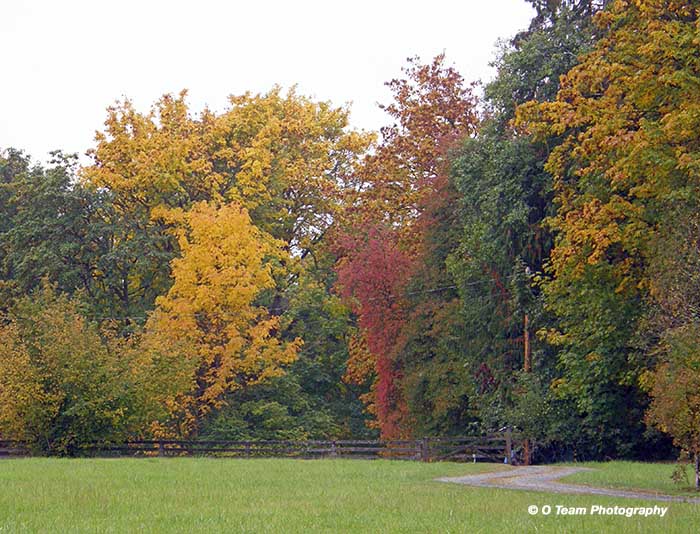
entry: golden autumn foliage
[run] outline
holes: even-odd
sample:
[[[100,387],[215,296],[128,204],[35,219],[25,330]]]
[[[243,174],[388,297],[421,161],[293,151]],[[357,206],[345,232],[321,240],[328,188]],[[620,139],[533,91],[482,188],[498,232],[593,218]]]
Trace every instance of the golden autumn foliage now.
[[[158,361],[137,350],[133,343],[117,336],[107,328],[100,328],[83,317],[77,302],[55,292],[50,285],[46,284],[33,295],[20,299],[0,328],[0,436],[26,442],[35,452],[73,454],[87,444],[122,439],[139,433],[151,422],[165,415],[162,405],[165,396],[171,395],[180,385],[175,376],[176,366]]]
[[[560,234],[551,258],[554,275],[581,278],[586,265],[613,264],[619,292],[633,290],[649,282],[638,267],[655,235],[655,220],[666,206],[692,197],[700,186],[697,176],[700,158],[697,148],[697,132],[700,125],[697,78],[700,67],[696,54],[699,43],[696,31],[699,5],[695,2],[670,2],[658,0],[617,0],[609,9],[596,15],[597,24],[606,32],[593,51],[581,58],[581,62],[562,78],[560,90],[554,102],[528,102],[518,110],[517,124],[541,139],[562,137],[563,142],[552,150],[546,168],[554,177],[558,214],[549,222]]]
[[[349,384],[354,384],[362,386],[369,384],[369,390],[360,396],[360,400],[365,404],[365,412],[371,415],[374,418],[366,423],[369,428],[381,428],[377,419],[378,414],[376,401],[377,395],[376,364],[376,358],[370,351],[366,340],[362,332],[358,331],[351,336],[348,341],[348,358],[346,371],[343,377],[343,381]]]
[[[147,323],[144,343],[151,351],[174,352],[190,364],[185,371],[190,385],[187,391],[168,401],[173,417],[171,430],[183,435],[193,431],[199,418],[224,403],[224,394],[281,374],[283,366],[294,360],[301,341],[281,343],[276,336],[280,318],[270,314],[266,308],[254,304],[261,291],[274,287],[271,262],[284,257],[284,244],[253,226],[246,209],[236,204],[217,205],[200,201],[188,211],[177,209],[156,211],[158,215],[176,226],[181,255],[172,262],[173,285],[167,294],[156,299],[157,308]]]
[[[246,94],[229,97],[230,107],[219,115],[206,109],[198,116],[193,116],[186,102],[186,90],[176,96],[166,95],[146,114],[138,112],[128,100],[109,108],[105,131],[97,134],[97,147],[91,151],[95,163],[83,170],[83,179],[94,186],[107,188],[114,193],[116,204],[126,209],[143,208],[150,209],[161,206],[186,208],[195,202],[204,201],[237,203],[249,210],[257,226],[294,246],[304,246],[306,240],[312,240],[328,226],[337,207],[338,188],[347,178],[354,163],[371,141],[371,135],[348,130],[348,109],[334,107],[326,102],[315,102],[290,91],[285,95],[277,87],[263,95]]]
[[[109,108],[104,131],[97,134],[92,164],[81,171],[85,185],[109,192],[115,211],[114,217],[124,222],[125,230],[114,238],[116,253],[125,267],[117,285],[129,298],[158,290],[155,310],[148,322],[141,346],[145,353],[165,357],[168,353],[181,362],[179,377],[189,383],[184,392],[166,400],[171,419],[167,428],[156,423],[157,432],[185,435],[196,431],[201,418],[224,402],[224,397],[235,390],[281,374],[283,366],[293,360],[301,341],[279,342],[280,320],[254,301],[263,291],[267,297],[278,294],[302,267],[301,260],[315,246],[331,224],[341,202],[339,192],[373,136],[348,129],[348,109],[314,101],[276,86],[266,94],[230,96],[229,107],[219,114],[207,109],[195,115],[186,103],[186,92],[162,97],[148,113],[139,113],[127,99]],[[133,254],[148,247],[146,259]]]
[[[593,310],[593,300],[612,311],[613,299],[618,307],[609,320],[631,325],[641,306],[636,302],[648,295],[652,281],[647,268],[654,259],[656,242],[664,239],[659,225],[672,219],[676,207],[694,202],[700,190],[697,135],[700,125],[697,47],[698,2],[618,0],[595,18],[604,35],[593,50],[562,78],[556,101],[540,103],[532,101],[517,109],[517,125],[542,140],[551,139],[562,141],[550,153],[546,167],[553,177],[557,213],[547,221],[558,235],[550,259],[551,281],[545,285],[549,305],[561,317],[569,315],[575,301]],[[550,340],[563,345],[578,339],[593,361],[601,350],[588,341],[594,338],[590,331],[575,333],[587,324],[574,316],[564,333],[551,333]],[[601,339],[621,327],[598,328]]]
[[[27,347],[23,344],[17,326],[13,323],[0,328],[0,344],[3,348],[0,353],[0,435],[23,441],[29,441],[47,425],[56,412],[56,404],[43,389],[38,375],[39,371],[33,364]]]

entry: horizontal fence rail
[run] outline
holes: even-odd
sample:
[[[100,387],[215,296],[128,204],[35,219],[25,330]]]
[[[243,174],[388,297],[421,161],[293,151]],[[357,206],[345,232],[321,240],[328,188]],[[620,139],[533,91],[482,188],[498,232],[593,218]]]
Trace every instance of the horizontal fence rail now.
[[[519,437],[509,432],[478,436],[452,437],[430,437],[408,440],[236,440],[138,440],[121,443],[88,445],[80,449],[79,455],[93,457],[156,457],[199,456],[243,458],[299,458],[303,459],[324,458],[395,459],[419,461],[504,462],[512,463],[514,459],[513,451],[517,446]],[[28,449],[18,442],[0,440],[0,456],[16,456],[29,455]]]
[[[18,441],[10,440],[0,440],[0,458],[5,457],[9,457],[26,456],[30,454],[30,452],[27,448],[24,443]]]

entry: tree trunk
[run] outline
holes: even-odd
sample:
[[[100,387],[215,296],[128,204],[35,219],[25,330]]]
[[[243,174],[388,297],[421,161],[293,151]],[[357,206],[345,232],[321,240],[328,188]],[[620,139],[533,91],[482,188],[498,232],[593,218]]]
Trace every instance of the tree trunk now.
[[[694,454],[695,472],[695,487],[696,489],[700,489],[700,454],[696,453]]]

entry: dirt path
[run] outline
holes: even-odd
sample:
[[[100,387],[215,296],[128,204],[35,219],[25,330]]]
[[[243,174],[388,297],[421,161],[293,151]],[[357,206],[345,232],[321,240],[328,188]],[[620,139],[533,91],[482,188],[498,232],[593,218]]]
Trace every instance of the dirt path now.
[[[626,490],[596,487],[556,482],[560,478],[577,472],[592,470],[588,468],[543,466],[531,466],[527,467],[518,467],[496,472],[458,477],[445,477],[436,479],[443,482],[448,482],[480,487],[527,490],[560,494],[577,494],[596,495],[670,502],[681,502],[700,503],[700,498],[695,498],[665,495],[641,490]]]

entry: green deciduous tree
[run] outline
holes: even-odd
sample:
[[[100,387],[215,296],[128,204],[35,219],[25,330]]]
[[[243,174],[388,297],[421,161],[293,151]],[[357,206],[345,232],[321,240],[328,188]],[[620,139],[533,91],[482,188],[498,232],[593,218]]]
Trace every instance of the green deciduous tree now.
[[[559,87],[559,77],[575,65],[579,57],[594,44],[596,36],[590,15],[602,7],[595,2],[557,2],[537,3],[538,14],[528,29],[502,45],[494,65],[499,70],[496,78],[485,87],[484,118],[476,135],[468,138],[452,153],[450,180],[457,192],[458,204],[454,235],[446,260],[450,279],[457,287],[461,328],[461,366],[468,370],[476,416],[485,430],[514,425],[532,432],[540,443],[558,443],[557,447],[581,449],[580,415],[563,401],[554,398],[549,388],[550,382],[558,377],[554,349],[532,336],[532,377],[522,373],[524,317],[527,313],[531,333],[552,323],[553,317],[543,309],[541,295],[536,283],[544,268],[553,242],[551,233],[543,222],[552,213],[552,177],[543,167],[550,149],[561,141],[555,134],[542,141],[514,130],[512,123],[517,106],[533,99],[542,102],[554,98]],[[555,413],[568,421],[555,421]]]

